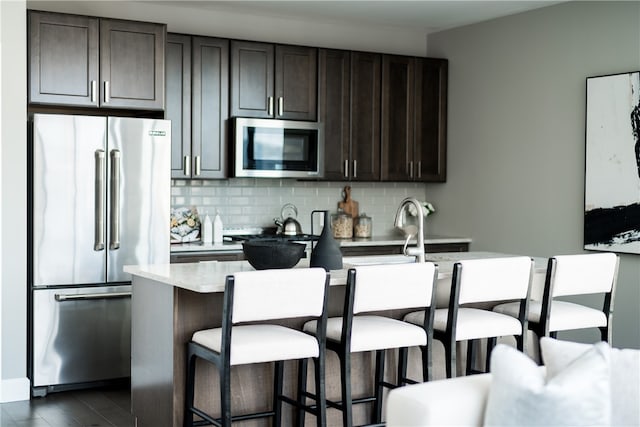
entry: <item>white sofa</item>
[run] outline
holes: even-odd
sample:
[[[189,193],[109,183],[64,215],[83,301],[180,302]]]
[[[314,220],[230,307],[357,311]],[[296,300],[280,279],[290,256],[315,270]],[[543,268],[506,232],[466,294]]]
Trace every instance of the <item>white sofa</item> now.
[[[485,410],[492,385],[492,374],[480,374],[469,376],[428,382],[395,389],[390,392],[386,401],[387,427],[448,426],[480,426],[484,424]],[[609,378],[611,389],[611,426],[640,426],[640,350],[611,350]]]

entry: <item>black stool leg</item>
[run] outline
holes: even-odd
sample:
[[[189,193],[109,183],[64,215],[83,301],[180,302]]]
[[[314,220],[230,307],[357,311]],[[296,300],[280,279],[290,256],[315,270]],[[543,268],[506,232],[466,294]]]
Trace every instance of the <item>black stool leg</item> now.
[[[315,382],[316,386],[315,394],[316,400],[316,415],[317,427],[327,427],[326,411],[327,407],[326,400],[325,375],[326,368],[325,363],[325,358],[322,356],[314,359]]]
[[[398,349],[398,364],[397,383],[396,381],[397,386],[401,386],[406,384],[407,375],[408,353],[408,347],[402,347]]]
[[[383,384],[384,378],[385,350],[376,350],[376,357],[375,380],[375,398],[373,412],[373,422],[377,424],[381,423],[382,413],[382,401],[384,386]]]
[[[306,401],[305,395],[306,389],[307,379],[308,359],[300,359],[298,365],[298,373],[297,396],[297,401],[298,405],[296,410],[297,418],[297,427],[302,427],[304,426],[306,411],[302,408]]]
[[[343,427],[353,427],[352,414],[351,378],[351,366],[350,355],[345,352],[341,352],[339,355],[340,360],[341,372],[342,405],[343,419]]]
[[[193,415],[191,409],[194,405],[194,398],[195,376],[195,363],[196,365],[195,357],[189,348],[187,358],[187,375],[185,389],[185,402],[184,423],[184,427],[193,427]]]
[[[281,426],[282,422],[282,402],[281,397],[283,393],[283,385],[284,365],[284,361],[275,361],[274,364],[274,379],[273,402],[274,418],[273,425],[277,427]]]
[[[443,342],[445,348],[446,366],[446,372],[447,378],[452,378],[456,377],[457,372],[456,349],[456,341],[453,339],[448,339]]]
[[[425,346],[420,347],[422,359],[423,377],[423,382],[427,382],[432,380],[432,368],[433,364],[432,359],[432,345]]]
[[[473,372],[473,368],[476,356],[476,346],[477,340],[468,340],[467,343],[467,352],[466,371],[466,375],[471,375]]]
[[[488,339],[487,337],[487,342],[486,359],[485,372],[490,372],[490,368],[491,354],[493,350],[493,349],[496,345],[497,339],[497,337],[489,337]],[[522,351],[520,348],[518,350]]]
[[[222,427],[231,427],[232,420],[231,411],[231,395],[230,374],[229,369],[225,369],[222,365],[218,366],[220,382],[221,410],[221,423]]]

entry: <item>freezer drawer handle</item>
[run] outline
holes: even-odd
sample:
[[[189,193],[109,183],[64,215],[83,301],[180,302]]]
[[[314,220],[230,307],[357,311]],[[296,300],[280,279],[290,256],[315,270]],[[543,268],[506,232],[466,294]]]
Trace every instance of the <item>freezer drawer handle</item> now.
[[[55,300],[61,302],[66,301],[89,300],[103,299],[126,298],[131,298],[131,292],[112,292],[110,293],[101,293],[79,294],[55,294]]]
[[[104,250],[104,211],[105,189],[104,175],[105,173],[105,154],[103,150],[96,150],[95,153],[95,210],[94,216],[95,220],[94,241],[94,251],[100,251]]]
[[[110,250],[118,250],[120,246],[120,177],[120,168],[121,152],[118,150],[111,150],[111,195],[110,218]]]

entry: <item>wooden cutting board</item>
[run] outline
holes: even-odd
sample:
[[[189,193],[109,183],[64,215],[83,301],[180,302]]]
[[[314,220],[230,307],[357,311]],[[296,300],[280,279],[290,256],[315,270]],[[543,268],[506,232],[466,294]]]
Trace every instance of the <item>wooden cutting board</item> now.
[[[343,197],[343,201],[338,202],[338,208],[355,218],[355,217],[359,216],[359,209],[358,202],[351,198],[351,186],[345,186],[342,193]]]

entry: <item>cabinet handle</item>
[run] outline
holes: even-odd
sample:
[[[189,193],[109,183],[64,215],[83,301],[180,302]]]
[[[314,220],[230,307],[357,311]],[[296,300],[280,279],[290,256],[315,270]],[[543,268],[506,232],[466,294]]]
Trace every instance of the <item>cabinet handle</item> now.
[[[106,103],[110,102],[109,83],[109,81],[105,81],[104,84],[104,103]]]
[[[278,100],[278,115],[281,116],[283,115],[283,97],[279,97]]]
[[[348,177],[348,161],[346,158],[344,161],[344,175],[347,179]]]
[[[91,82],[91,92],[90,96],[91,98],[91,102],[94,103],[96,102],[97,82],[98,81],[93,80]]]
[[[353,178],[356,178],[357,176],[357,160],[353,160]]]
[[[188,156],[184,156],[183,163],[183,167],[184,175],[186,176],[190,176],[190,164],[191,164],[190,160],[190,156],[186,155]]]
[[[412,177],[413,179],[414,173],[413,161],[410,161],[409,164],[409,175],[411,179]]]
[[[200,156],[195,156],[195,176],[200,176],[201,171],[200,162]]]
[[[418,161],[417,164],[417,177],[420,178],[421,178],[421,161]]]
[[[268,99],[268,115],[271,116],[273,115],[273,106],[274,108],[273,101],[273,97],[269,96]]]

